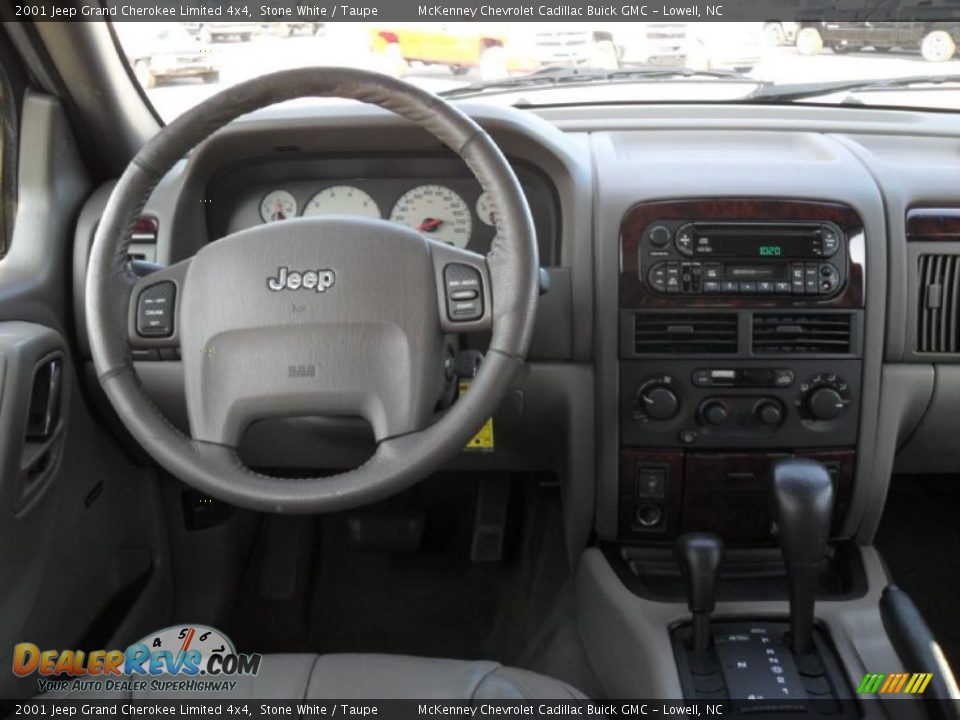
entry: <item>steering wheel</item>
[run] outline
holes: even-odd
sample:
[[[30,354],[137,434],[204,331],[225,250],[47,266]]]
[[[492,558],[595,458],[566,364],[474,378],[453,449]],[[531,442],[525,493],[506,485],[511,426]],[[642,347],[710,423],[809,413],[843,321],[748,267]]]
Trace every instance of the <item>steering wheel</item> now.
[[[301,513],[326,512],[359,506],[396,493],[430,474],[460,451],[501,400],[529,347],[538,293],[538,252],[529,208],[513,171],[489,135],[450,103],[405,82],[372,72],[343,68],[305,68],[262,76],[221,91],[166,125],[131,161],[112,192],[95,236],[88,267],[86,293],[88,335],[99,382],[123,423],[148,453],[167,471],[200,491],[234,505],[262,511]],[[432,241],[415,231],[386,221],[339,216],[298,218],[242,230],[207,245],[189,259],[142,278],[132,273],[126,256],[134,225],[156,183],[194,146],[237,117],[275,103],[307,96],[346,98],[381,106],[426,129],[463,159],[491,200],[496,234],[487,256]],[[236,448],[249,425],[262,418],[315,415],[361,417],[371,425],[377,445],[373,456],[358,468],[332,476],[293,479],[267,476],[243,465]],[[191,437],[184,435],[159,412],[142,387],[133,364],[133,348],[180,347]],[[491,330],[490,346],[470,390],[435,422],[435,408],[444,384],[445,334]]]

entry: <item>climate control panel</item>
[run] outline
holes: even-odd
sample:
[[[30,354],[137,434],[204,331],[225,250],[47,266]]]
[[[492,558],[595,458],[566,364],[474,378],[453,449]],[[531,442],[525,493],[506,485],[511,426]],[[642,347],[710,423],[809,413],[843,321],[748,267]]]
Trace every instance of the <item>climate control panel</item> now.
[[[860,359],[797,359],[774,366],[765,366],[755,361],[735,360],[725,361],[677,360],[666,366],[662,360],[621,361],[620,445],[647,447],[758,448],[810,448],[855,445],[859,418],[859,397]]]

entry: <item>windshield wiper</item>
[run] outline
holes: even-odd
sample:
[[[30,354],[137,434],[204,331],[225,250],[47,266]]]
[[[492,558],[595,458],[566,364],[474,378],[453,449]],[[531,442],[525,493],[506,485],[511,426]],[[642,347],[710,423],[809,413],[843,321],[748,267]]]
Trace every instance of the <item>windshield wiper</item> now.
[[[782,103],[828,95],[841,92],[865,92],[896,88],[911,89],[918,86],[960,83],[960,73],[949,75],[926,75],[884,79],[833,81],[813,83],[803,83],[783,85],[763,84],[742,100],[743,102],[765,103],[763,102]]]
[[[668,81],[683,78],[693,78],[704,77],[716,79],[756,83],[761,82],[742,73],[722,70],[694,70],[682,67],[646,68],[607,70],[591,68],[565,67],[550,67],[526,75],[495,80],[478,82],[438,93],[443,97],[454,98],[480,94],[490,91],[506,91],[525,88],[540,88],[577,85],[601,82],[614,83],[629,83],[639,81]]]

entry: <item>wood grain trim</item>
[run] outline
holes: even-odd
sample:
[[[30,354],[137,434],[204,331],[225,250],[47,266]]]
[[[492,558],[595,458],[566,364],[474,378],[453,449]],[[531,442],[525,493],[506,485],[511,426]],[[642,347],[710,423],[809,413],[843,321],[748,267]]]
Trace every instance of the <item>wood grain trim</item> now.
[[[960,241],[960,207],[946,208],[920,207],[908,209],[906,217],[906,227],[907,239],[911,241]]]

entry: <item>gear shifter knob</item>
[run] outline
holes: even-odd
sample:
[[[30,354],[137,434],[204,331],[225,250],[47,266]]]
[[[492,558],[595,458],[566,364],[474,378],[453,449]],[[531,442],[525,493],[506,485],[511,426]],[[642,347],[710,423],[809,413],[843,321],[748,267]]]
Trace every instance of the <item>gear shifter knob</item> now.
[[[724,551],[723,541],[715,535],[707,533],[688,533],[677,538],[674,549],[683,574],[688,583],[688,605],[693,617],[692,650],[697,651],[705,650],[709,645],[709,617],[715,608],[716,594],[716,585]]]
[[[822,463],[809,459],[791,458],[777,461],[773,467],[771,491],[774,517],[785,562],[790,595],[791,646],[795,655],[805,655],[812,651],[815,596],[825,557],[834,505],[834,489],[827,469]]]

